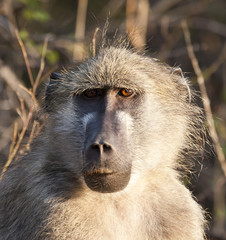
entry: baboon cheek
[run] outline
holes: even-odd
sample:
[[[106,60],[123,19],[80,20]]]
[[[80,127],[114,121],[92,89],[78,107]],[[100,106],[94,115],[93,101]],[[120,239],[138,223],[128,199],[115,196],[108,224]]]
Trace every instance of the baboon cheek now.
[[[87,185],[91,190],[103,193],[110,193],[119,191],[124,189],[127,185],[130,179],[131,169],[131,168],[126,171],[122,172],[112,172],[108,170],[101,169],[97,169],[90,172],[84,174],[84,179]]]

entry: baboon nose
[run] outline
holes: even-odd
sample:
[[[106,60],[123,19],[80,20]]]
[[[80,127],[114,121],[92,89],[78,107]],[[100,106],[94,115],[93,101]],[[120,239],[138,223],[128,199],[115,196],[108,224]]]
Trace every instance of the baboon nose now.
[[[95,152],[101,153],[99,154],[101,155],[106,153],[110,153],[112,150],[112,149],[111,145],[110,145],[106,143],[95,143],[90,146],[90,151]]]
[[[103,142],[105,143],[94,143],[89,146],[86,151],[86,156],[87,160],[92,162],[95,161],[103,161],[107,158],[112,154],[113,150],[112,146],[110,144]]]

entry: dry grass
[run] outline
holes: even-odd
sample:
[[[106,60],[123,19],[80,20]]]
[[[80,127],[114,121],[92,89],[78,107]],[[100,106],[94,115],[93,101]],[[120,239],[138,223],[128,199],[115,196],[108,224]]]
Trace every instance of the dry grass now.
[[[15,33],[22,52],[24,57],[24,59],[32,88],[33,89],[28,89],[20,84],[18,88],[22,88],[26,92],[27,92],[30,97],[29,105],[28,110],[25,106],[23,96],[17,95],[20,103],[20,107],[16,109],[16,111],[20,117],[22,121],[22,126],[23,126],[21,130],[18,129],[18,124],[16,121],[14,124],[13,136],[8,158],[3,168],[1,173],[0,178],[1,179],[9,166],[12,162],[12,161],[17,159],[19,155],[23,154],[30,150],[30,145],[32,141],[38,134],[41,130],[45,124],[40,124],[38,121],[34,120],[34,116],[39,109],[39,105],[36,97],[36,93],[45,65],[45,60],[44,62],[48,42],[48,38],[45,39],[42,52],[41,59],[40,68],[37,76],[35,80],[34,80],[31,69],[26,49],[19,35],[18,30],[16,30]],[[20,146],[25,137],[26,132],[28,131],[29,127],[31,128],[29,136],[26,142],[25,146]]]

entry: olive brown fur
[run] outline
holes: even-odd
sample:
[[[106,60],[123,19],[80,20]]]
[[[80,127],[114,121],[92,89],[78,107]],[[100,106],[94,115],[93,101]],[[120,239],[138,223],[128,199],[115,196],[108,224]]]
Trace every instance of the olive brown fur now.
[[[184,158],[198,149],[203,130],[201,109],[194,104],[192,99],[193,93],[179,68],[171,68],[155,59],[147,57],[123,46],[108,46],[100,49],[98,54],[77,67],[59,74],[53,73],[46,91],[44,112],[49,117],[43,130],[33,142],[30,152],[9,167],[0,182],[0,240],[7,240],[121,240],[204,240],[205,221],[203,211],[187,188],[183,185],[178,169],[183,163]]]

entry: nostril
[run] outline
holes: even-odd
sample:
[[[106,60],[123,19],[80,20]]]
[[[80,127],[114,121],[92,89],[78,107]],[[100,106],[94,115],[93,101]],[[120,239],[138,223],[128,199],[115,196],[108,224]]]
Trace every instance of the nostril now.
[[[113,150],[112,149],[111,145],[110,145],[106,143],[99,143],[101,144],[97,143],[95,143],[91,145],[90,144],[89,151],[93,152],[97,152],[101,154],[105,152],[106,153],[108,153]]]
[[[108,152],[112,150],[112,147],[109,145],[105,143],[103,145],[103,150],[104,152]]]
[[[90,148],[93,150],[100,151],[100,145],[95,143],[96,144],[92,144]]]

